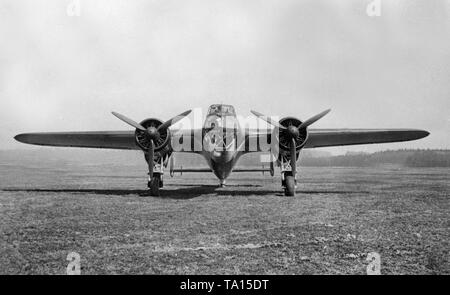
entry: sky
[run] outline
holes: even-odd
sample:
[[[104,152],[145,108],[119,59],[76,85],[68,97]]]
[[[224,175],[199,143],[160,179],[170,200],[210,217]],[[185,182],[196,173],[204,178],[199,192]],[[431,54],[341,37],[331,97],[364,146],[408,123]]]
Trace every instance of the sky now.
[[[14,135],[25,132],[62,131],[129,130],[126,125],[111,115],[111,110],[123,113],[138,121],[151,117],[167,119],[190,108],[201,108],[205,111],[213,103],[231,103],[242,117],[250,116],[251,109],[273,116],[294,116],[303,120],[330,107],[332,112],[315,124],[313,128],[419,128],[432,132],[428,138],[413,142],[324,149],[334,152],[351,151],[373,151],[398,148],[450,148],[450,0],[380,0],[380,16],[368,16],[366,7],[374,1],[307,0],[260,1],[250,0],[177,0],[130,1],[120,0],[0,0],[0,149],[28,148],[12,139]]]

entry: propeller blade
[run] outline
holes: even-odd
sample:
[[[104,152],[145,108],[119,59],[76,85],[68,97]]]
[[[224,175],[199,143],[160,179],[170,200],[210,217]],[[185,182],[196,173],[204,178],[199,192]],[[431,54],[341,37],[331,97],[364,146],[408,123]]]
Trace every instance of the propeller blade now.
[[[280,129],[285,129],[287,128],[278,123],[280,122],[278,122],[273,120],[269,117],[253,110],[251,110],[251,114],[252,113],[259,118],[276,127]]]
[[[296,144],[295,139],[292,139],[290,145],[290,152],[291,164],[292,174],[295,178],[296,172]]]
[[[112,114],[124,122],[132,126],[137,129],[144,131],[147,129],[138,123],[127,117],[116,112],[112,112]]]
[[[190,111],[192,110],[188,110],[168,120],[158,127],[157,131],[163,130],[168,128],[172,125],[176,123],[185,117],[192,112]]]
[[[309,126],[317,121],[323,117],[331,111],[331,109],[328,109],[318,114],[303,122],[298,128],[299,129],[305,128]]]
[[[154,151],[154,141],[152,140],[150,140],[150,146],[148,150],[148,166],[150,182],[152,180],[153,176],[153,169],[154,161],[153,163]]]

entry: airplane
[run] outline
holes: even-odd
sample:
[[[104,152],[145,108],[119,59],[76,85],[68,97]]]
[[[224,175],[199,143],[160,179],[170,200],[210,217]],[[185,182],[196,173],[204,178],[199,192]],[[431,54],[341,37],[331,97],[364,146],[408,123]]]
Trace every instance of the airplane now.
[[[261,172],[267,171],[274,177],[274,164],[281,169],[281,183],[285,196],[294,196],[297,183],[297,160],[301,149],[363,144],[385,143],[415,140],[427,137],[430,133],[424,130],[412,129],[309,129],[311,125],[329,113],[330,108],[304,121],[294,117],[285,117],[277,121],[270,117],[255,111],[251,111],[256,117],[268,123],[271,128],[252,130],[240,126],[233,106],[225,104],[213,104],[209,108],[202,128],[194,128],[175,131],[168,128],[190,114],[191,110],[186,111],[164,122],[155,118],[148,118],[139,123],[121,114],[115,112],[111,114],[136,129],[132,131],[64,132],[30,133],[20,134],[14,137],[19,142],[36,145],[49,146],[136,150],[142,150],[148,165],[148,181],[149,195],[158,197],[163,186],[164,169],[169,166],[171,177],[176,172],[213,172],[220,182],[220,186],[224,186],[231,172]],[[264,151],[270,154],[269,168],[255,169],[236,169],[236,164],[241,156],[247,153]],[[208,168],[174,169],[174,151],[196,153],[205,157]]]

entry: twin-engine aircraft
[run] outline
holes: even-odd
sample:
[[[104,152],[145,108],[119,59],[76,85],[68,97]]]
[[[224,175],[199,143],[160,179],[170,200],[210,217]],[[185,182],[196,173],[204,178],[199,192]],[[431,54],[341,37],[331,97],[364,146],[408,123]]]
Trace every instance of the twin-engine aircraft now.
[[[286,196],[295,196],[297,161],[300,151],[304,148],[309,148],[394,142],[414,140],[428,136],[429,132],[423,130],[409,129],[308,129],[311,125],[327,114],[330,110],[324,111],[304,121],[291,117],[283,118],[279,121],[255,111],[250,111],[256,116],[274,127],[257,130],[240,127],[233,105],[215,104],[210,106],[202,128],[195,129],[173,130],[168,129],[173,125],[191,113],[191,109],[175,117],[164,122],[158,119],[151,118],[138,123],[123,115],[113,112],[115,116],[136,129],[132,131],[69,132],[35,133],[20,134],[14,137],[20,142],[38,145],[95,148],[143,150],[147,164],[149,177],[148,184],[150,196],[159,196],[163,183],[164,169],[169,166],[171,177],[176,172],[213,172],[219,180],[221,186],[225,185],[225,181],[232,172],[240,172],[267,171],[274,176],[274,164],[281,168],[281,183]],[[175,169],[173,162],[173,152],[188,152],[200,154],[205,158],[209,168]],[[238,160],[242,155],[251,152],[267,152],[270,156],[268,169],[239,169],[235,167]]]

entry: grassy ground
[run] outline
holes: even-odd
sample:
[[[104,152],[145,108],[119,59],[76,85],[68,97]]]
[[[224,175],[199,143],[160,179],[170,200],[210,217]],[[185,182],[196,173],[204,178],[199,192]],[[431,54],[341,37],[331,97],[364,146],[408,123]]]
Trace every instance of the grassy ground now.
[[[381,255],[381,274],[449,274],[450,206],[449,198],[450,186],[449,169],[325,168],[303,168],[300,172],[300,181],[296,198],[282,196],[279,178],[254,174],[233,174],[226,188],[216,188],[217,181],[211,174],[191,175],[165,179],[166,188],[161,198],[145,197],[145,165],[138,168],[125,165],[87,164],[80,165],[18,165],[2,164],[0,172],[0,274],[66,274],[67,253],[74,251],[81,255],[81,271],[85,274],[366,274],[367,254],[374,251]]]

